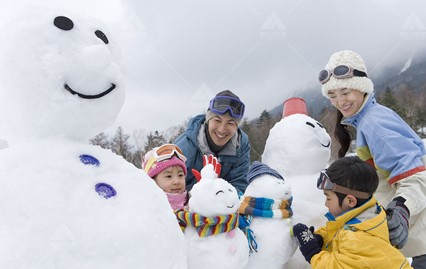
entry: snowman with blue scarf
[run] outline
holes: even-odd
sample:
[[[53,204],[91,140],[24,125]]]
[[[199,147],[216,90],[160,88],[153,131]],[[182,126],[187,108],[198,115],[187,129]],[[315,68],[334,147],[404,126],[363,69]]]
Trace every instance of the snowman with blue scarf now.
[[[249,250],[246,238],[243,232],[238,228],[239,218],[238,210],[240,202],[236,189],[228,182],[218,177],[221,169],[221,165],[213,155],[203,156],[203,169],[199,172],[193,169],[193,173],[198,181],[193,187],[190,192],[190,196],[187,208],[175,211],[175,213],[184,232],[187,243],[188,253],[188,268],[193,269],[201,268],[206,269],[228,268],[235,269],[240,269],[245,268],[249,257]]]
[[[292,238],[292,224],[291,220],[293,213],[291,206],[292,204],[292,194],[291,187],[279,173],[265,164],[255,161],[251,166],[248,172],[247,177],[249,184],[243,196],[239,211],[248,223],[244,230],[249,241],[251,252],[247,269],[263,268],[278,269],[284,268],[284,266],[294,253],[297,247],[296,243]]]
[[[262,157],[262,162],[280,173],[291,186],[294,197],[292,207],[294,214],[293,219],[293,223],[308,223],[317,227],[324,225],[327,209],[324,205],[324,200],[323,195],[317,188],[316,183],[321,171],[327,167],[330,158],[331,150],[331,139],[326,130],[321,123],[309,116],[307,110],[305,101],[300,98],[290,98],[284,102],[283,117],[271,130],[267,139]],[[287,264],[285,268],[310,268],[300,251],[296,251],[294,255]]]
[[[8,148],[0,150],[0,268],[105,268],[109,269],[126,268],[187,268],[185,243],[183,235],[163,191],[142,171],[110,151],[89,144],[89,138],[102,131],[113,123],[124,101],[125,94],[123,68],[117,41],[100,21],[64,10],[55,10],[38,7],[32,7],[20,12],[7,24],[2,24],[0,56],[0,136],[8,142]]]

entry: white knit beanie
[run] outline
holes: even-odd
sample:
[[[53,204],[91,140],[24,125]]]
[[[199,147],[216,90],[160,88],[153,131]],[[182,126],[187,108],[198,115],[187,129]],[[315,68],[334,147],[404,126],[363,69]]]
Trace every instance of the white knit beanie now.
[[[354,89],[370,94],[373,92],[374,88],[372,81],[367,77],[359,77],[355,76],[350,78],[339,79],[331,76],[328,82],[322,85],[322,94],[328,98],[328,91],[331,90],[346,88],[350,89]],[[352,51],[348,50],[344,50],[333,54],[330,58],[325,68],[327,70],[331,71],[336,67],[340,65],[346,65],[352,68],[363,72],[367,74],[367,69],[363,60],[360,55]]]

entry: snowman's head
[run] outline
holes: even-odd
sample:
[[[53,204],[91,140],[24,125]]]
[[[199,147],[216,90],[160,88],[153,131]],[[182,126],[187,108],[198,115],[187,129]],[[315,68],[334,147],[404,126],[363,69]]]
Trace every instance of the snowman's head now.
[[[276,171],[268,166],[259,162],[255,161],[251,166],[248,172],[247,177],[250,183],[245,191],[244,196],[259,197],[281,200],[287,200],[291,198],[292,193],[290,184],[286,182],[284,178]]]
[[[78,139],[86,139],[92,137],[111,125],[115,120],[124,101],[124,83],[121,60],[121,55],[114,38],[103,23],[97,20],[62,10],[54,10],[38,7],[31,7],[14,16],[8,23],[2,25],[2,40],[0,47],[0,121],[1,135],[11,144],[33,137],[63,136]]]
[[[322,124],[307,115],[301,114],[295,114],[284,117],[270,131],[262,157],[262,162],[277,170],[284,175],[296,175],[319,172],[326,167],[330,157],[331,151],[331,139]]]
[[[271,175],[265,174],[250,183],[245,191],[244,196],[258,197],[262,197],[272,199],[283,200],[287,200],[291,198],[292,193],[290,184],[283,180],[275,177]]]
[[[189,209],[193,212],[200,214],[207,217],[212,217],[220,215],[226,215],[236,213],[240,205],[238,194],[235,188],[229,183],[223,179],[217,177],[214,173],[213,167],[210,163],[201,170],[202,179],[193,186],[190,192],[190,198],[188,203]],[[211,171],[213,172],[207,172],[205,171]]]

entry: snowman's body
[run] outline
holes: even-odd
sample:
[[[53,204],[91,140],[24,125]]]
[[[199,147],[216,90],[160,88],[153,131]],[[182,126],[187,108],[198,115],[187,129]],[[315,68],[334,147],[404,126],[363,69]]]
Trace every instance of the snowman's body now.
[[[21,145],[2,150],[0,156],[1,170],[0,187],[2,191],[0,197],[2,221],[0,223],[0,267],[9,268],[50,268],[186,268],[186,256],[184,239],[164,194],[149,177],[119,156],[101,148],[60,139],[48,139]],[[108,190],[96,189],[98,183],[106,183],[117,193],[109,198],[104,197]],[[80,159],[80,155],[86,155],[84,159]],[[99,166],[95,164],[97,159]]]
[[[4,83],[0,90],[0,110],[1,136],[9,142],[9,147],[0,151],[0,216],[0,268],[109,268],[187,268],[184,237],[178,225],[165,195],[146,174],[110,151],[88,144],[88,139],[110,125],[115,119],[124,100],[124,91],[121,67],[114,41],[100,22],[63,11],[41,9],[29,10],[4,28],[5,41],[0,51],[0,76]]]
[[[212,235],[207,237],[200,237],[193,227],[188,227],[185,231],[185,237],[187,242],[188,254],[188,268],[209,268],[213,269],[220,268],[243,268],[247,262],[248,258],[248,251],[247,240],[244,234],[237,228],[229,232],[216,235]]]
[[[235,269],[244,268],[248,261],[249,251],[247,239],[242,231],[237,227],[229,231],[204,237],[200,237],[195,228],[188,225],[185,230],[185,237],[187,242],[188,254],[188,268],[209,268],[213,269],[220,268],[230,268]],[[188,205],[190,211],[210,218],[219,216],[223,216],[236,213],[240,203],[236,189],[230,184],[221,178],[217,178],[217,175],[210,171],[210,164],[205,167],[201,170],[202,179],[194,185],[190,193],[190,197]]]
[[[270,131],[262,158],[262,162],[268,165],[278,171],[292,187],[293,197],[293,224],[301,223],[318,228],[324,225],[326,220],[324,216],[328,211],[324,204],[325,200],[322,191],[317,189],[316,184],[320,171],[326,168],[329,161],[331,140],[326,131],[320,123],[308,116],[303,114],[292,114],[281,119]],[[310,268],[309,263],[306,262],[300,251],[297,251],[286,268]]]
[[[297,247],[296,241],[292,240],[291,232],[292,226],[291,218],[275,218],[253,217],[249,227],[253,232],[257,246],[257,251],[250,254],[249,262],[246,269],[266,268],[271,269],[282,269],[294,253]],[[248,186],[242,198],[249,196],[251,197],[266,198],[277,200],[289,200],[291,197],[291,188],[289,184],[283,180],[267,174],[265,174],[252,181]]]

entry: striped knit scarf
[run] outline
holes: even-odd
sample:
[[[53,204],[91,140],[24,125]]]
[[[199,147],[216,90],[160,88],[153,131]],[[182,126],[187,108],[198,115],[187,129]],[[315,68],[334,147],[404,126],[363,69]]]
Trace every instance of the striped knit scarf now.
[[[292,216],[293,212],[291,208],[292,198],[285,200],[279,200],[264,198],[259,198],[247,196],[245,196],[238,210],[240,214],[248,215],[252,215],[253,217],[276,218],[288,218]]]
[[[200,237],[206,237],[211,235],[215,235],[228,232],[238,227],[238,223],[239,217],[238,213],[213,217],[206,217],[201,215],[197,213],[190,212],[183,209],[179,209],[174,211],[177,217],[180,226],[183,231],[188,225],[194,227]]]

